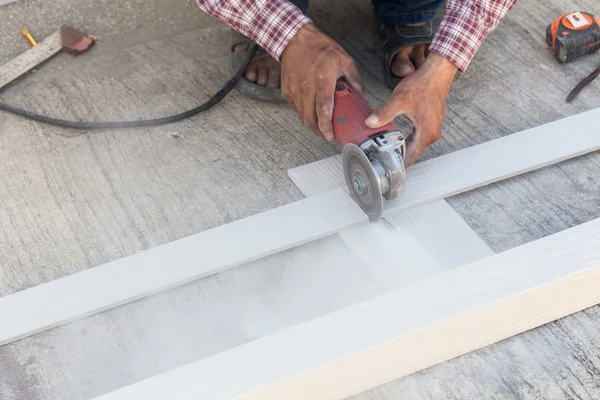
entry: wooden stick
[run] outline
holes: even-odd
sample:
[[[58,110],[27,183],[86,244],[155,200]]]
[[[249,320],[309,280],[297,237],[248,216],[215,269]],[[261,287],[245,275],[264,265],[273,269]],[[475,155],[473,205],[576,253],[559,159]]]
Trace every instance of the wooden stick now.
[[[407,178],[404,194],[396,200],[385,203],[384,215],[392,214],[477,188],[600,149],[600,108],[578,115],[511,135],[416,164],[407,170]],[[339,187],[346,187],[342,171],[341,156],[336,156],[289,170],[289,176],[305,195],[310,196]]]
[[[110,309],[256,259],[336,233],[340,230],[368,222],[367,216],[341,188],[318,196],[306,199],[228,224],[63,278],[0,298],[0,345],[103,311]]]
[[[344,398],[536,327],[599,303],[600,297],[600,219],[468,265],[406,287],[204,359],[97,398],[103,400],[151,399],[156,400],[236,399],[241,400],[331,400]]]

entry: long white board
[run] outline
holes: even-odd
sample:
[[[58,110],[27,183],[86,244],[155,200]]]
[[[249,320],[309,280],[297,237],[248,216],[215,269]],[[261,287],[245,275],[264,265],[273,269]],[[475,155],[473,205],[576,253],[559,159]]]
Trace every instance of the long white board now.
[[[384,216],[425,204],[537,169],[600,149],[600,107],[578,115],[487,142],[416,164],[408,169],[404,194],[396,200],[385,203]],[[305,195],[310,196],[335,188],[346,187],[342,171],[341,156],[335,156],[295,168],[288,171],[290,177]]]
[[[81,272],[0,298],[0,345],[145,297],[268,255],[337,233],[341,230],[368,222],[367,216],[341,188],[234,222]]]
[[[328,400],[341,399],[541,325],[599,303],[600,297],[600,220],[596,220],[465,266],[330,314],[96,398],[96,400],[193,400],[200,399],[223,400],[227,399],[260,400]]]

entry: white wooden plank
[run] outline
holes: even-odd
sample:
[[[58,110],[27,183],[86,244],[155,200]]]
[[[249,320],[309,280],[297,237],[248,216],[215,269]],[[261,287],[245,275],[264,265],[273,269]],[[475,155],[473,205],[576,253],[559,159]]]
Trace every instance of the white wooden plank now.
[[[341,399],[586,308],[600,302],[600,220],[596,220],[465,266],[404,288],[215,355],[96,398],[100,400],[184,400],[188,399],[317,400]]]
[[[385,203],[384,215],[408,209],[470,190],[594,151],[600,149],[600,108],[468,148],[416,164],[407,170],[407,178],[404,194],[395,200]],[[341,156],[336,156],[289,170],[289,176],[305,195],[310,196],[338,187],[345,187],[341,163]]]
[[[385,290],[391,290],[492,255],[495,253],[443,199],[429,204],[386,217],[374,224],[366,224],[343,230],[338,235],[352,253],[368,267],[376,283]]]
[[[336,233],[342,229],[369,222],[367,216],[341,188],[318,196],[309,198],[228,224],[66,277],[7,296],[0,299],[0,345],[97,313],[250,261]]]
[[[39,43],[0,67],[0,89],[35,67],[53,56],[62,50],[62,43],[60,31],[57,31]]]

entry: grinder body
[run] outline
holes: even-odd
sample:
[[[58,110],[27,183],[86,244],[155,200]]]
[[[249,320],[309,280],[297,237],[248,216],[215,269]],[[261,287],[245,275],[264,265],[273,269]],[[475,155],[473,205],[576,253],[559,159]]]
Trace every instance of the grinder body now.
[[[344,80],[337,80],[334,102],[333,123],[334,133],[336,143],[343,149],[348,143],[359,145],[373,136],[387,132],[398,131],[392,123],[377,129],[370,128],[366,126],[365,121],[368,118],[372,111],[365,99],[348,85]]]
[[[406,151],[406,143],[404,135],[391,123],[377,129],[367,127],[365,121],[372,111],[365,99],[341,78],[337,81],[334,99],[333,124],[335,141],[343,150],[343,165],[345,178],[350,193],[353,198],[369,216],[372,222],[380,220],[383,210],[383,200],[393,200],[401,194],[404,186],[405,176],[404,156]]]

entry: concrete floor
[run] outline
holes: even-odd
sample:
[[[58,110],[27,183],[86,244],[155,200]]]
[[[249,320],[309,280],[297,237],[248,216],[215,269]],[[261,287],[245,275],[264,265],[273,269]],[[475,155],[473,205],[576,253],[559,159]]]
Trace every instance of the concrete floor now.
[[[166,127],[77,134],[4,115],[0,115],[0,296],[8,294],[302,198],[287,176],[286,169],[335,154],[338,149],[306,131],[287,106],[256,103],[233,92],[222,104],[202,116]],[[0,399],[86,399],[258,337],[359,300],[375,295],[377,290],[360,276],[353,260],[330,260],[340,242],[332,238],[272,257],[260,264],[247,265],[185,286],[0,348]],[[28,48],[19,31],[26,26],[39,41],[65,22],[98,36],[98,45],[88,54],[75,59],[63,54],[0,93],[0,100],[60,117],[104,119],[153,117],[191,108],[215,91],[226,78],[228,31],[221,23],[201,13],[193,1],[175,0],[127,1],[21,0],[16,4],[0,8],[0,64]],[[568,66],[560,66],[550,57],[544,41],[545,24],[569,8],[600,12],[595,0],[522,0],[489,38],[468,71],[457,79],[450,96],[443,139],[424,154],[427,159],[600,106],[600,84],[596,83],[569,106],[563,101],[570,89],[599,63],[597,55]],[[365,393],[355,399],[531,399],[600,399],[599,307],[593,308]],[[502,251],[600,216],[600,156],[596,153],[449,199],[450,204],[495,251]],[[377,45],[375,24],[366,1],[329,2],[320,0],[310,10],[316,21],[339,21],[321,26],[353,54],[363,72],[373,105],[390,95],[382,82],[381,55]],[[347,288],[348,297],[328,299],[328,304],[308,302],[299,288],[320,286],[324,292],[333,283]],[[224,315],[214,306],[236,300],[269,308],[269,315],[247,306]],[[269,292],[284,277],[290,285],[287,292]],[[299,265],[311,265],[309,273],[300,273]]]

